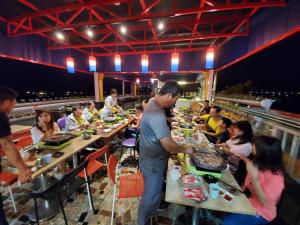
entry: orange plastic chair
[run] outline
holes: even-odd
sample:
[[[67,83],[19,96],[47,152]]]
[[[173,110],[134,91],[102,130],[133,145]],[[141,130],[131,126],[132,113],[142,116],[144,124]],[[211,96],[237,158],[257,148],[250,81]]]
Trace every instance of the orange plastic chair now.
[[[16,213],[17,211],[17,210],[14,199],[12,191],[11,186],[12,185],[16,182],[18,181],[18,175],[12,173],[6,172],[1,172],[0,175],[0,181],[1,185],[7,186],[9,189],[10,196],[14,210]]]
[[[107,154],[109,150],[109,146],[107,145],[105,145],[105,146],[93,153],[92,153],[86,157],[86,160],[88,160],[87,174],[88,176],[92,176],[94,174],[99,170],[105,168],[103,167],[107,166]],[[98,161],[97,159],[103,156],[104,154],[106,164],[104,164]],[[82,172],[77,175],[80,176],[78,177],[85,178],[85,174],[83,170]]]
[[[21,138],[20,138],[15,145],[18,150],[20,150],[27,147],[32,145],[33,144],[31,136],[26,136]]]
[[[119,177],[120,180],[119,185],[119,194],[117,198],[118,199],[124,198],[137,197],[142,196],[142,195],[144,191],[144,182],[143,177],[141,173],[134,173],[136,174],[124,175]],[[118,169],[118,161],[115,155],[111,155],[109,159],[107,167],[108,175],[110,181],[114,186],[113,193],[112,208],[111,221],[111,225],[113,225],[114,215],[116,196],[117,187]]]

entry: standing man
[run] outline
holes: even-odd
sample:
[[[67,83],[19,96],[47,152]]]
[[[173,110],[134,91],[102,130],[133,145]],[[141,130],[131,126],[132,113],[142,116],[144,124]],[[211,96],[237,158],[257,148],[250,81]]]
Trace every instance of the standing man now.
[[[192,145],[179,145],[175,142],[172,139],[170,130],[167,124],[167,120],[164,109],[169,108],[175,104],[177,100],[182,94],[182,90],[178,83],[174,81],[167,81],[160,90],[158,95],[148,102],[143,114],[140,127],[140,148],[139,163],[144,179],[144,193],[140,202],[138,213],[138,225],[144,225],[148,223],[151,217],[156,211],[160,203],[160,201],[164,178],[170,153],[193,153]]]
[[[118,94],[116,89],[111,89],[111,94],[107,97],[106,98],[104,103],[104,107],[103,107],[101,115],[102,119],[104,119],[116,112],[121,112],[123,111],[122,107],[118,105],[117,98]]]
[[[14,165],[18,170],[19,172],[19,181],[24,182],[31,180],[31,174],[32,174],[31,170],[27,167],[23,161],[19,152],[15,147],[13,143],[9,121],[7,114],[11,112],[15,106],[16,102],[17,93],[11,89],[0,85],[0,145],[2,150],[4,151],[7,158],[13,166]],[[0,224],[3,225],[8,225],[8,224],[5,218],[2,201],[2,196],[0,192]],[[0,155],[0,173],[2,170],[1,157]]]

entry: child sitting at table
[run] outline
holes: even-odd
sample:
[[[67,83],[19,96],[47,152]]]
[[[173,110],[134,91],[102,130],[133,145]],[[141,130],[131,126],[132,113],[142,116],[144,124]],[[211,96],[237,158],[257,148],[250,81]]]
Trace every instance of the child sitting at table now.
[[[225,216],[224,221],[224,225],[259,225],[266,224],[273,220],[276,216],[277,210],[277,203],[279,202],[284,186],[284,180],[282,162],[282,153],[281,144],[279,140],[273,137],[263,136],[254,137],[252,152],[254,157],[252,161],[246,158],[244,158],[246,164],[247,176],[243,188],[245,193],[248,194],[248,198],[253,207],[256,209],[257,215],[246,215],[234,213]]]
[[[134,116],[136,120],[135,121],[134,125],[131,126],[133,127],[128,128],[125,133],[125,137],[128,138],[135,137],[136,134],[138,129],[139,129],[141,119],[142,119],[143,112],[143,108],[142,105],[137,105],[136,108],[136,116]]]
[[[248,121],[238,121],[232,125],[233,134],[232,138],[226,141],[226,143],[218,144],[216,145],[223,148],[225,152],[228,163],[230,167],[230,170],[239,184],[242,185],[244,182],[246,174],[246,170],[244,162],[239,157],[249,157],[252,150],[252,146],[251,142],[253,137],[253,133],[251,125]]]

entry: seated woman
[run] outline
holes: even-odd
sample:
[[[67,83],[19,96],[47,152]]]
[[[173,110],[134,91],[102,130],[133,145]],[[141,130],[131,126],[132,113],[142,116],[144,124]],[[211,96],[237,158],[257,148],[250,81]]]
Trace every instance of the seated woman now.
[[[228,118],[222,118],[221,121],[220,125],[219,125],[223,131],[222,132],[218,138],[217,144],[224,143],[231,138],[232,135],[233,137],[233,132],[232,127],[231,125],[233,124],[231,120]]]
[[[66,132],[69,132],[78,129],[86,127],[89,125],[89,122],[84,118],[82,114],[83,114],[83,109],[80,105],[79,107],[76,107],[72,108],[72,112],[68,117],[67,115],[66,122]]]
[[[99,118],[100,120],[100,113],[98,111],[95,107],[95,106],[94,102],[90,102],[86,105],[88,106],[83,110],[83,115],[87,121],[91,123],[97,121]]]
[[[256,209],[257,215],[245,215],[232,213],[224,217],[224,225],[258,225],[267,224],[276,217],[277,209],[277,203],[279,202],[284,186],[284,180],[282,162],[282,153],[281,144],[279,140],[273,137],[263,136],[258,136],[253,139],[253,144],[252,153],[254,157],[252,161],[245,159],[247,175],[243,188],[246,194],[248,192],[248,198],[253,207]]]
[[[222,144],[217,144],[217,146],[222,147],[228,155],[225,158],[227,157],[227,161],[230,167],[230,170],[239,184],[242,185],[244,182],[246,174],[246,170],[244,162],[239,158],[242,157],[250,157],[251,152],[252,150],[252,146],[251,142],[253,137],[253,134],[251,124],[247,121],[238,121],[232,125],[233,127],[233,137],[224,143]]]
[[[232,125],[233,133],[233,137],[226,141],[226,143],[217,144],[217,146],[222,147],[223,147],[225,151],[228,151],[233,154],[239,156],[248,157],[250,154],[252,150],[252,146],[251,142],[253,137],[253,133],[251,125],[248,121],[237,121]]]
[[[143,112],[143,108],[142,105],[137,105],[136,108],[136,113],[135,120],[136,118],[134,125],[126,130],[125,135],[126,138],[131,138],[136,136],[137,131],[139,128],[141,119],[142,119]]]
[[[55,124],[52,114],[50,112],[42,110],[38,110],[35,119],[35,124],[32,128],[31,131],[31,135],[33,142],[33,144],[38,144],[36,143],[40,142],[43,137],[48,137],[52,135],[60,132],[60,129],[56,122]]]

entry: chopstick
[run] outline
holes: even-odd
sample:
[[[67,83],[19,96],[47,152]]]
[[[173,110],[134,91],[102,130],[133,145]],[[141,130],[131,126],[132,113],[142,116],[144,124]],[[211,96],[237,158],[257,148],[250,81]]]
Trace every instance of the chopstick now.
[[[225,182],[220,179],[219,180],[219,181],[232,189],[233,189],[243,194],[244,194],[244,192],[237,188]]]

